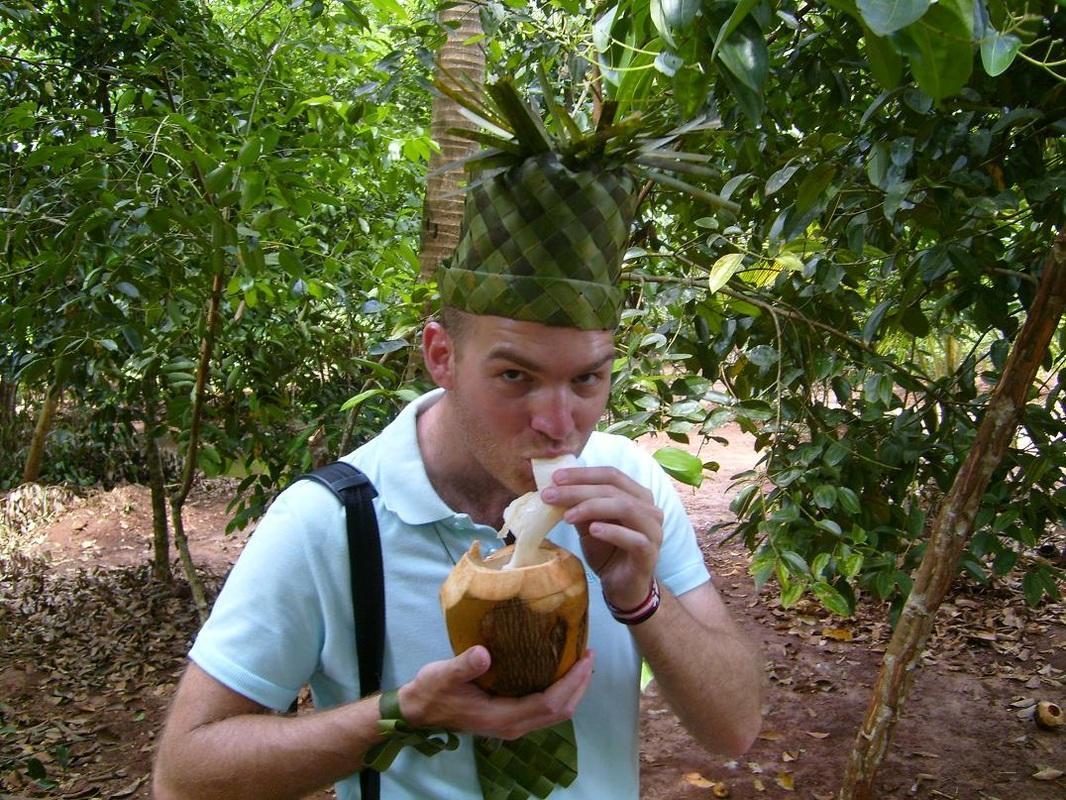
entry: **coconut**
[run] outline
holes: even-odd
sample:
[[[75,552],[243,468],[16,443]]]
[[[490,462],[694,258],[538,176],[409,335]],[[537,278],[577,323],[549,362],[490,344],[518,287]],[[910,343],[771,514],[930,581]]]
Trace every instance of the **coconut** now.
[[[587,584],[583,563],[567,550],[544,540],[536,551],[536,564],[506,569],[516,546],[507,546],[483,558],[479,542],[474,542],[450,573],[439,592],[452,649],[457,655],[477,644],[485,645],[491,656],[491,668],[475,682],[487,692],[505,696],[520,696],[544,690],[567,672],[585,651],[588,631],[588,603]]]

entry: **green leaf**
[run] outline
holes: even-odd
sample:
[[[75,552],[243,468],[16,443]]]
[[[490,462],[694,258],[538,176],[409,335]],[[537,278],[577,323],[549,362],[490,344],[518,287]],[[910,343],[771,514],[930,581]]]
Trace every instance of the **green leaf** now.
[[[864,558],[861,553],[851,553],[841,559],[841,573],[849,580],[855,577],[861,569],[863,564]]]
[[[131,283],[125,281],[121,281],[115,284],[115,288],[123,294],[132,299],[139,299],[141,295],[138,289]]]
[[[640,689],[641,693],[643,693],[649,683],[653,680],[654,676],[650,666],[646,660],[642,660],[641,666]]]
[[[812,591],[822,604],[826,608],[835,614],[842,617],[846,617],[851,615],[852,609],[850,605],[843,595],[834,588],[828,584],[823,582],[817,582],[811,587]]]
[[[821,519],[815,522],[815,527],[828,533],[837,538],[842,537],[842,530],[839,524],[833,520],[825,519]]]
[[[794,165],[787,165],[773,173],[767,180],[764,189],[765,196],[770,196],[785,186],[796,172],[800,169],[800,165],[796,164]]]
[[[783,562],[788,566],[790,572],[794,575],[805,575],[810,572],[810,568],[806,560],[800,555],[793,551],[786,550],[781,552],[780,557]]]
[[[339,411],[347,411],[356,407],[372,397],[383,394],[387,391],[378,387],[373,389],[365,390],[350,398],[342,404]]]
[[[319,95],[302,100],[298,105],[312,107],[333,104],[334,98],[330,95]]]
[[[208,193],[216,194],[229,187],[230,182],[232,178],[232,167],[227,163],[223,163],[207,173],[204,177],[204,187]]]
[[[757,4],[760,0],[739,0],[733,10],[726,22],[719,31],[714,44],[711,55],[712,62],[717,55],[722,44],[739,26],[751,11]]]
[[[800,581],[796,581],[782,588],[781,597],[781,603],[784,608],[788,608],[794,605],[804,593],[806,586],[805,582]]]
[[[931,327],[929,322],[918,306],[912,305],[905,309],[900,317],[900,323],[905,331],[918,338],[923,338],[929,335],[931,331]]]
[[[592,35],[594,47],[602,54],[610,48],[612,40],[611,31],[614,25],[615,19],[619,10],[619,5],[615,5],[606,11],[596,22],[593,26]]]
[[[741,27],[723,42],[719,52],[719,58],[733,76],[743,85],[756,94],[760,94],[769,72],[769,53],[765,40],[757,26],[745,26]]]
[[[247,167],[254,163],[259,157],[262,150],[262,140],[257,136],[250,136],[244,143],[239,150],[237,158],[237,163],[242,167]]]
[[[819,507],[827,509],[831,508],[836,504],[837,496],[837,488],[828,484],[821,484],[814,489],[813,496],[814,503]]]
[[[774,265],[778,270],[785,271],[791,271],[802,272],[804,268],[804,263],[798,256],[792,253],[784,252],[774,258]]]
[[[931,5],[931,0],[857,0],[857,7],[863,19],[873,32],[879,36],[887,36],[917,21],[924,15]]]
[[[1044,584],[1039,574],[1035,570],[1027,573],[1023,576],[1023,591],[1026,603],[1029,607],[1034,607],[1038,605],[1044,594]]]
[[[967,84],[972,71],[972,16],[968,17],[959,7],[963,0],[942,0],[930,8],[920,21],[900,31],[895,40],[900,48],[909,58],[912,72],[920,88],[936,101],[955,94]]]
[[[776,348],[766,345],[758,345],[747,351],[747,357],[750,362],[761,369],[766,369],[777,363],[780,359],[780,355]]]
[[[838,487],[837,492],[837,497],[843,509],[850,514],[858,514],[861,510],[861,505],[857,495],[850,487]]]
[[[676,47],[675,33],[684,33],[690,26],[700,8],[700,0],[651,0],[649,7],[651,20],[662,39],[671,47]]]
[[[47,773],[42,761],[32,756],[25,761],[26,774],[32,779],[39,782],[47,780]]]
[[[656,451],[653,455],[655,459],[671,477],[685,484],[698,487],[702,483],[703,473],[703,463],[698,457],[686,451],[671,447],[664,447]]]
[[[986,73],[990,76],[995,77],[1007,70],[1015,59],[1021,47],[1021,40],[1016,36],[1009,34],[1003,34],[997,31],[992,31],[990,35],[986,34],[981,40],[980,49],[982,64]]]
[[[744,257],[744,253],[733,253],[721,257],[716,261],[709,274],[708,285],[709,292],[713,294],[720,290],[733,276],[742,265]]]
[[[865,51],[871,72],[876,80],[886,89],[890,90],[897,88],[902,80],[903,66],[901,57],[889,39],[878,36],[871,31],[866,30],[863,39]]]
[[[821,577],[829,563],[831,557],[829,553],[823,552],[817,555],[811,564],[811,572],[816,578]]]
[[[897,302],[895,299],[887,299],[878,304],[871,313],[863,330],[863,340],[866,344],[870,344],[876,335],[885,315]]]
[[[806,213],[822,200],[825,191],[835,175],[837,168],[836,164],[826,162],[818,165],[805,177],[798,190],[795,213],[800,216]]]

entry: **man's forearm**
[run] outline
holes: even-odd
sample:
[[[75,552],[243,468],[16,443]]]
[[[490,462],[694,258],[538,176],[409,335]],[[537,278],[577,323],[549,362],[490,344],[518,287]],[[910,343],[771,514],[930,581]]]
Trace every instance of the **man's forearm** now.
[[[650,665],[660,690],[686,728],[703,746],[715,752],[738,756],[749,748],[761,726],[761,665],[755,650],[732,625],[705,625],[695,618],[674,595],[663,589],[660,608],[648,621],[632,627],[632,632],[639,649]]]
[[[361,767],[367,750],[381,739],[376,725],[380,717],[376,696],[338,708],[295,717],[282,717],[271,714],[243,714],[204,724],[186,731],[167,731],[164,735],[154,773],[154,797],[159,800],[218,800],[299,798],[349,776]]]

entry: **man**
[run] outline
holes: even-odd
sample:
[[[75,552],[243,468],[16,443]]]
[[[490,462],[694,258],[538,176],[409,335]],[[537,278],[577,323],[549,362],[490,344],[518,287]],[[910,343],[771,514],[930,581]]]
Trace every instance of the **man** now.
[[[444,313],[425,327],[422,344],[427,371],[440,388],[411,403],[378,437],[348,456],[374,483],[385,570],[387,634],[383,686],[396,687],[399,712],[410,726],[461,733],[459,749],[427,757],[407,747],[380,778],[384,799],[481,798],[471,735],[511,740],[572,719],[579,760],[578,778],[552,798],[635,800],[638,796],[638,690],[641,656],[648,660],[664,695],[691,733],[707,748],[736,756],[751,746],[760,724],[759,660],[733,623],[712,584],[679,499],[656,462],[627,440],[593,432],[607,405],[621,295],[616,283],[633,211],[631,181],[611,171],[566,167],[553,153],[542,153],[470,188],[461,247],[439,278]],[[341,799],[359,796],[357,772],[381,737],[378,698],[359,698],[343,511],[325,489],[305,480],[284,492],[257,527],[193,648],[158,750],[154,784],[156,798],[296,798],[337,781]],[[590,586],[589,651],[564,677],[543,692],[520,698],[490,697],[471,682],[489,668],[489,653],[479,646],[452,658],[436,592],[455,562],[474,540],[492,550],[506,504],[534,487],[530,459],[580,453],[582,468],[559,470],[541,498],[566,509],[564,522],[551,533],[551,540],[583,557]],[[291,718],[266,712],[284,710],[307,681],[320,711]]]

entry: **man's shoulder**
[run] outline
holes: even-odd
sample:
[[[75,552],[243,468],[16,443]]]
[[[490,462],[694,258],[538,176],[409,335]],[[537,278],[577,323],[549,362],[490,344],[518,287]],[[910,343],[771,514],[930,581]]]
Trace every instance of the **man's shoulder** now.
[[[624,466],[639,467],[647,466],[648,462],[653,460],[640,444],[622,435],[597,431],[592,433],[586,446],[582,453],[582,458],[590,465],[607,465],[616,466],[625,471]]]

